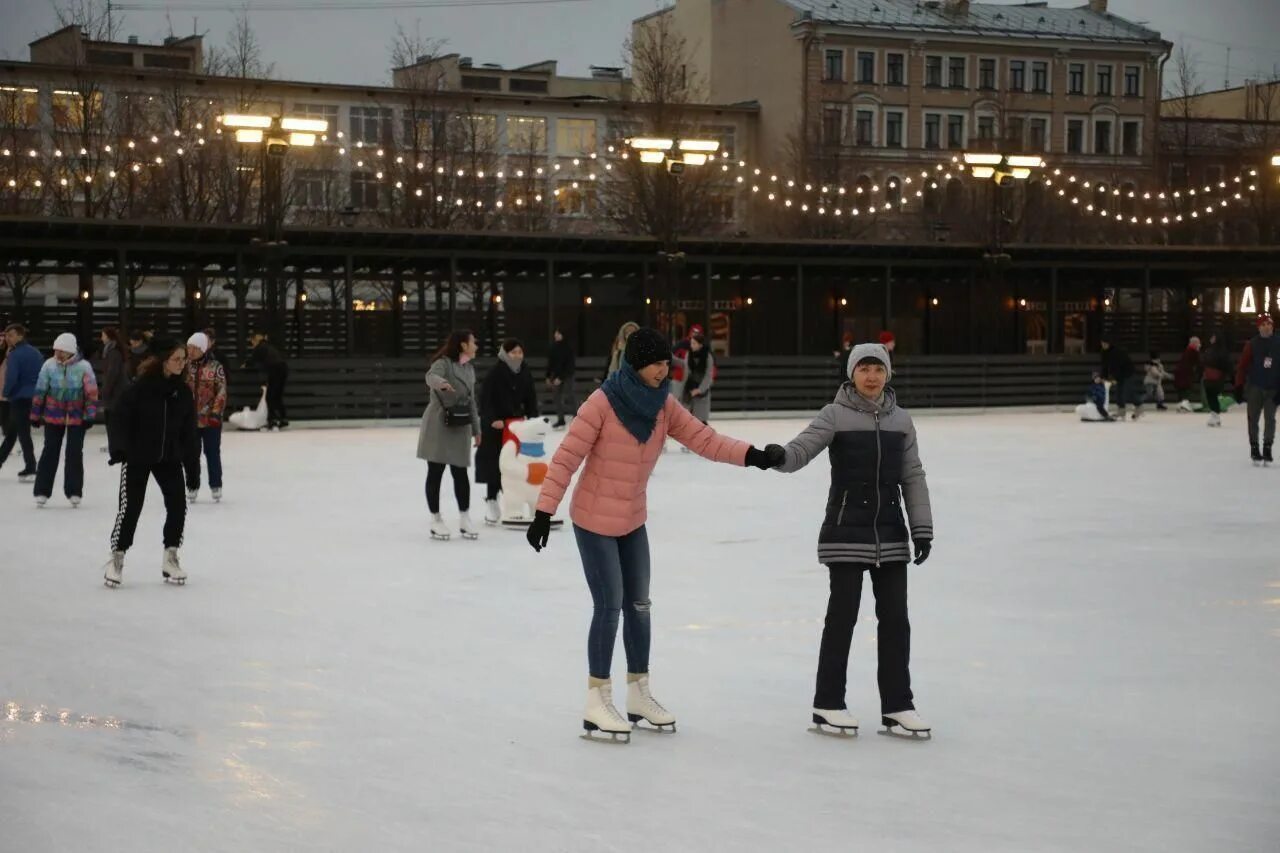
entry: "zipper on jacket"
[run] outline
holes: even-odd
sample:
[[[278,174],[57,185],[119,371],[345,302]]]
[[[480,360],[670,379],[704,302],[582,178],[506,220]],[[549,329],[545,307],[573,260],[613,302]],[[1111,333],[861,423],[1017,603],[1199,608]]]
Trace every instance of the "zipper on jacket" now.
[[[846,489],[843,494],[837,522],[837,526],[842,526],[843,518],[847,502],[848,492]]]
[[[878,569],[881,564],[881,543],[878,528],[878,520],[881,505],[880,500],[879,481],[881,472],[882,452],[879,413],[874,413],[876,438],[876,462],[874,488],[876,493],[876,503],[873,521],[873,529],[876,547],[875,558],[875,565]]]

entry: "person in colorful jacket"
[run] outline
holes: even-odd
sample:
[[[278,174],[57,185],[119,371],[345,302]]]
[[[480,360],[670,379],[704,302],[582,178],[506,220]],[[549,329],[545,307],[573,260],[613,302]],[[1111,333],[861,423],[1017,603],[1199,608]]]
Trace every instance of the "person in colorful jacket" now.
[[[73,506],[79,506],[83,492],[83,447],[85,431],[92,426],[97,414],[98,390],[95,376],[90,364],[78,355],[78,345],[74,334],[64,333],[55,338],[54,356],[45,362],[38,377],[32,402],[30,418],[34,424],[44,424],[44,443],[38,464],[34,492],[37,505],[43,508],[52,494],[64,438],[66,442],[66,468],[64,476],[64,493]]]
[[[848,712],[845,697],[848,658],[862,591],[864,572],[869,572],[876,601],[878,677],[882,723],[891,729],[900,726],[913,736],[930,730],[915,709],[909,674],[910,632],[907,608],[907,563],[921,564],[929,557],[934,533],[929,492],[911,415],[897,405],[894,390],[887,385],[892,375],[890,355],[882,344],[861,344],[853,348],[847,367],[850,379],[810,425],[785,447],[785,460],[777,469],[785,473],[799,471],[826,450],[830,460],[830,486],[818,541],[818,559],[830,572],[830,594],[820,649],[812,720],[821,730],[830,727],[841,733],[857,732],[858,720]]]
[[[211,343],[205,332],[195,332],[186,343],[187,361],[183,377],[194,398],[196,414],[197,440],[183,460],[188,502],[196,502],[201,482],[200,462],[201,448],[206,460],[211,496],[216,503],[221,500],[223,477],[220,449],[223,416],[227,401],[227,381],[224,366],[209,354]]]
[[[617,628],[621,617],[628,671],[627,710],[631,722],[645,721],[654,726],[674,728],[675,718],[651,696],[649,679],[650,615],[646,487],[668,435],[710,461],[766,469],[782,461],[782,449],[776,446],[764,451],[720,434],[696,419],[670,395],[669,369],[672,353],[667,337],[653,328],[639,328],[628,337],[620,367],[584,402],[546,472],[527,539],[536,552],[547,546],[552,520],[576,472],[586,462],[572,499],[571,518],[594,608],[588,640],[589,678],[583,729],[629,740],[631,725],[613,706],[610,673]]]

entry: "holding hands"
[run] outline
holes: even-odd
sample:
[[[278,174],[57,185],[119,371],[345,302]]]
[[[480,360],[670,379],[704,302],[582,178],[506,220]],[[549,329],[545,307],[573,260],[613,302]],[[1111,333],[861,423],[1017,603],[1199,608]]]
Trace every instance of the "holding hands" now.
[[[746,457],[746,465],[763,470],[769,470],[782,464],[785,460],[785,449],[775,444],[770,444],[763,451],[753,446],[748,449]]]

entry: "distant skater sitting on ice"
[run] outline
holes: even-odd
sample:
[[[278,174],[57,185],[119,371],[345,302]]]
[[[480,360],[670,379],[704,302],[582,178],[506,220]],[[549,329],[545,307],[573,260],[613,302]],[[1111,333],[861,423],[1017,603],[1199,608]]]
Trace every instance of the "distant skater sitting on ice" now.
[[[861,344],[853,348],[847,365],[850,379],[810,425],[785,447],[785,461],[776,467],[785,474],[800,470],[827,449],[831,465],[831,481],[818,543],[818,558],[830,571],[830,594],[820,650],[812,719],[819,731],[856,735],[858,720],[846,710],[845,692],[850,645],[859,610],[864,571],[870,572],[876,602],[879,693],[882,722],[890,731],[899,726],[913,736],[931,731],[915,710],[909,675],[910,630],[907,607],[907,567],[914,542],[916,566],[930,556],[933,528],[929,492],[919,454],[913,421],[907,411],[897,406],[895,393],[887,384],[892,375],[889,352],[880,344]],[[902,519],[904,502],[910,526]]]
[[[1091,383],[1086,390],[1086,402],[1077,407],[1076,411],[1081,420],[1087,422],[1111,422],[1115,420],[1108,411],[1109,395],[1109,387],[1098,372],[1094,372]]]
[[[614,644],[621,613],[628,671],[627,710],[630,721],[674,730],[675,717],[651,696],[649,681],[650,619],[650,554],[646,526],[646,487],[668,435],[711,461],[766,468],[781,461],[781,447],[761,451],[741,441],[721,435],[699,421],[670,395],[668,374],[672,352],[666,337],[655,329],[640,328],[627,338],[622,364],[582,406],[550,463],[527,538],[537,552],[548,544],[552,518],[579,467],[587,463],[572,498],[571,518],[594,608],[588,640],[589,681],[583,723],[589,737],[598,730],[614,739],[630,740],[631,724],[613,706],[610,675]]]

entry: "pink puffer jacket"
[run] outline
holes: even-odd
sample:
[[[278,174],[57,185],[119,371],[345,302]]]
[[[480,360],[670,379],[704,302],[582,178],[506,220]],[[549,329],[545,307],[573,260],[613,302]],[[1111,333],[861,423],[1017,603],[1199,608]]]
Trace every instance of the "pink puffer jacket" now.
[[[582,406],[551,462],[537,502],[537,510],[555,514],[576,471],[586,459],[586,467],[573,496],[570,513],[573,524],[602,536],[621,537],[641,527],[647,520],[646,487],[668,435],[706,459],[744,466],[749,443],[723,436],[695,418],[671,396],[658,415],[652,436],[642,445],[625,429],[604,392],[597,389]]]

